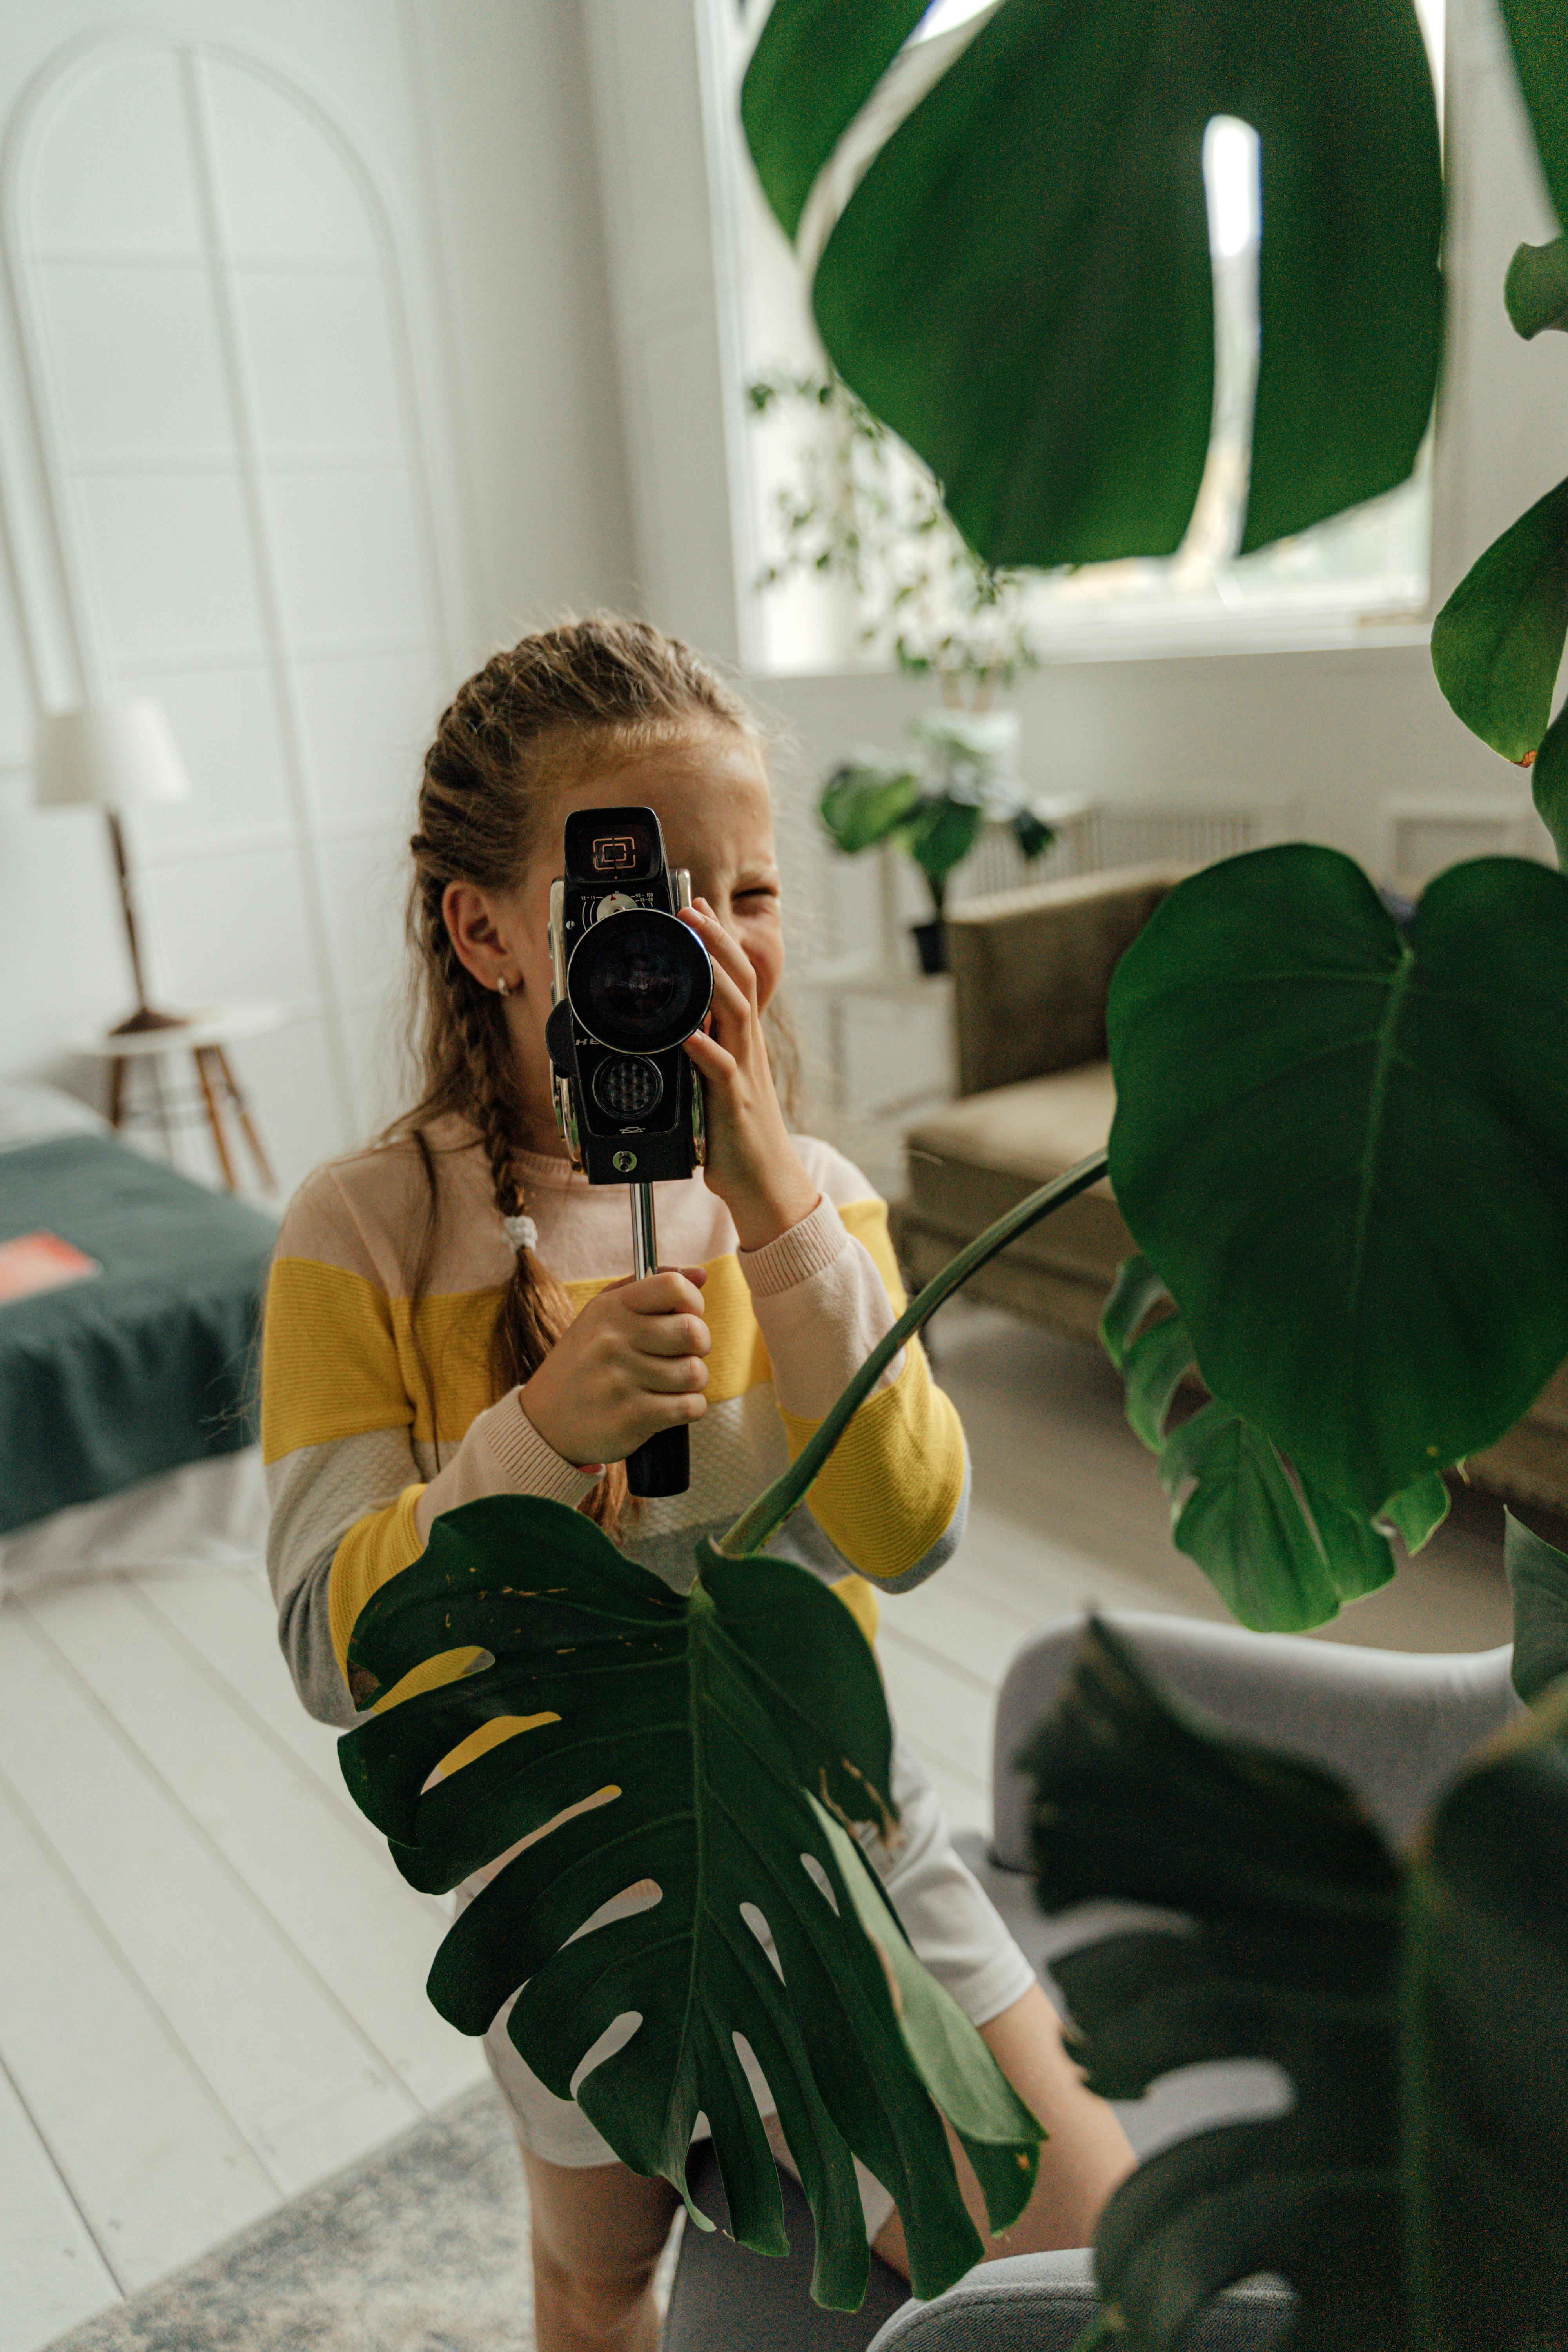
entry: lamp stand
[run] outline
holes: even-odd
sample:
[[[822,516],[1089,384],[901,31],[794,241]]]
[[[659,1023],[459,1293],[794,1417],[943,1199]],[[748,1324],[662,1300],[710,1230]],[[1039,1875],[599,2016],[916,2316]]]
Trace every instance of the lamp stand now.
[[[137,1000],[137,1010],[108,1034],[118,1036],[188,1026],[187,1017],[155,1011],[148,1003],[140,951],[130,870],[122,831],[115,810],[106,811],[117,874]]]

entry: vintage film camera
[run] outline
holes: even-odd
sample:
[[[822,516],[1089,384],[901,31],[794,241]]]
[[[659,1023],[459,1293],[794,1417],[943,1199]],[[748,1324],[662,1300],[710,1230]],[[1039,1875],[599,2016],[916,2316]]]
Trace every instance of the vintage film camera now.
[[[565,821],[564,874],[552,884],[549,929],[552,1007],[547,1026],[557,1118],[573,1162],[595,1183],[625,1183],[631,1192],[634,1272],[640,1277],[658,1265],[652,1183],[687,1178],[705,1159],[702,1083],[682,1046],[706,1018],[714,989],[711,962],[699,939],[676,915],[692,897],[686,871],[668,871],[657,814],[643,806],[574,811]],[[628,1483],[634,1495],[668,1495],[689,1486],[689,1431],[684,1427],[652,1437],[627,1460]]]

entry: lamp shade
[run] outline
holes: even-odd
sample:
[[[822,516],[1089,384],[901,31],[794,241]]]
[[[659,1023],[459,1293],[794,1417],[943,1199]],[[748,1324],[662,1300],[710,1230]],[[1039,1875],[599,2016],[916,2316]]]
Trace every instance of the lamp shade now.
[[[191,782],[163,706],[153,698],[141,697],[66,712],[39,714],[36,735],[35,794],[39,806],[95,805],[110,810],[175,802],[190,796]]]

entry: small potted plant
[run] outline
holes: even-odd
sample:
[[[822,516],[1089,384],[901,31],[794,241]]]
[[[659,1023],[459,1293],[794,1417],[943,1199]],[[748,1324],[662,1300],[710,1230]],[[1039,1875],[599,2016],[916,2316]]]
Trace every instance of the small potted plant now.
[[[1030,803],[1014,771],[1018,730],[1016,713],[944,709],[916,719],[910,730],[920,755],[913,763],[900,764],[868,752],[837,768],[826,782],[818,805],[822,820],[839,851],[853,855],[889,839],[900,843],[923,873],[931,899],[932,918],[910,928],[922,971],[932,974],[946,970],[944,916],[948,878],[972,849],[984,823],[1007,824],[1026,859],[1032,862],[1052,845],[1054,831]]]

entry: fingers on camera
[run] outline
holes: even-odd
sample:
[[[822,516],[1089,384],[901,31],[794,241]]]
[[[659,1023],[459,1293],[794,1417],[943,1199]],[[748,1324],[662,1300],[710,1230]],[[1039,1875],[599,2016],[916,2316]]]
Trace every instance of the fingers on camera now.
[[[641,1370],[640,1377],[645,1389],[658,1395],[705,1391],[709,1377],[707,1367],[698,1355],[683,1354],[678,1357],[656,1357],[648,1360]]]
[[[642,1409],[639,1418],[645,1433],[652,1433],[659,1430],[685,1425],[700,1419],[706,1411],[706,1400],[699,1390],[675,1393],[645,1393],[640,1401]]]
[[[708,1356],[712,1347],[710,1328],[699,1314],[686,1313],[648,1319],[637,1338],[640,1352],[660,1357]]]
[[[706,1282],[706,1268],[685,1269],[663,1268],[634,1286],[638,1293],[633,1310],[644,1316],[660,1316],[688,1312],[700,1318],[702,1305],[701,1286]]]

